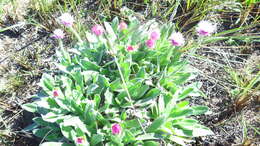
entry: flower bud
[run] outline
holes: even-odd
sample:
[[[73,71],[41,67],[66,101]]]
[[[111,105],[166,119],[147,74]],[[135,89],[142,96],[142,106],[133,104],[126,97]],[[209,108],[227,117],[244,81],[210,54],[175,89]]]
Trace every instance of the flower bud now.
[[[52,37],[56,39],[63,39],[65,35],[64,34],[63,30],[59,29],[57,29],[53,31],[53,33]]]
[[[170,40],[173,46],[183,46],[185,42],[183,35],[179,32],[175,32],[174,34],[173,32],[170,38]]]
[[[121,21],[119,25],[119,30],[122,30],[120,31],[127,29],[127,24],[123,21]]]
[[[137,50],[132,46],[131,45],[127,47],[126,50],[130,52],[133,51]]]
[[[65,13],[63,14],[59,17],[60,23],[67,27],[71,27],[72,26],[74,22],[74,18],[68,13]]]
[[[93,33],[98,36],[102,35],[104,32],[104,30],[102,26],[100,25],[94,25],[91,30],[92,32]]]
[[[211,23],[208,21],[200,21],[198,24],[197,28],[196,28],[199,35],[204,36],[208,36],[212,34],[216,30],[216,26],[215,26]]]
[[[84,139],[82,137],[78,137],[77,139],[76,137],[76,143],[79,144],[83,144],[84,143]]]
[[[121,132],[121,128],[119,124],[114,124],[112,127],[112,134],[119,134]]]
[[[53,93],[54,98],[55,97],[59,96],[59,94],[57,90],[54,90]]]
[[[155,42],[156,44],[155,40],[151,39],[150,39],[146,41],[146,44],[148,48],[154,48],[155,46]]]

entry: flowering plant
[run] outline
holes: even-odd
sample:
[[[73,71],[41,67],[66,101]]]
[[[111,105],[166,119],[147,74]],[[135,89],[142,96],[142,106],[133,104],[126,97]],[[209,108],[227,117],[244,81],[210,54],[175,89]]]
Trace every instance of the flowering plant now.
[[[201,125],[198,121],[188,116],[204,114],[208,111],[208,107],[204,106],[189,106],[189,102],[184,100],[188,96],[199,96],[202,94],[199,89],[202,83],[196,82],[187,82],[196,77],[196,72],[182,56],[182,48],[185,44],[185,40],[182,34],[175,31],[174,24],[165,24],[160,27],[154,28],[155,21],[150,21],[142,25],[136,18],[129,18],[130,23],[120,22],[117,17],[110,23],[104,21],[104,25],[93,25],[91,32],[87,32],[87,41],[84,41],[75,33],[80,42],[73,48],[69,49],[65,49],[60,40],[64,38],[64,34],[61,30],[55,31],[54,38],[58,39],[60,43],[60,49],[57,53],[58,61],[56,65],[58,69],[54,75],[44,74],[41,79],[40,84],[43,90],[42,94],[36,96],[33,103],[24,104],[23,108],[31,112],[39,113],[39,117],[32,119],[35,123],[24,130],[31,130],[37,136],[44,138],[47,141],[42,145],[52,145],[56,144],[85,146],[90,145],[113,145],[117,146],[126,145],[151,145],[170,144],[177,143],[183,145],[192,141],[192,137],[203,136],[213,134],[211,130],[206,127]],[[74,33],[73,23],[60,21]],[[67,20],[74,20],[67,16]]]

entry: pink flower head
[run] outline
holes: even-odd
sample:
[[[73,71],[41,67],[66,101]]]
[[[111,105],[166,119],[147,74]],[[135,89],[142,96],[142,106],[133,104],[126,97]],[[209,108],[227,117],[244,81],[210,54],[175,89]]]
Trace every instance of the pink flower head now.
[[[65,35],[64,34],[63,30],[59,29],[57,29],[53,31],[53,33],[52,37],[56,39],[63,39]]]
[[[54,90],[53,93],[54,98],[55,97],[59,96],[59,94],[57,90]]]
[[[210,35],[216,30],[216,26],[211,23],[212,22],[206,21],[200,21],[198,24],[197,28],[196,28],[199,35],[205,36],[209,36]]]
[[[123,21],[121,21],[119,25],[119,28],[121,31],[127,29],[127,24]]]
[[[173,32],[170,38],[170,40],[173,46],[183,46],[185,42],[183,35],[179,32],[175,32],[174,34]]]
[[[104,32],[104,30],[102,26],[100,25],[94,25],[91,30],[92,32],[93,33],[98,36],[102,35]]]
[[[148,48],[154,48],[155,46],[156,41],[155,43],[156,40],[150,39],[146,41],[146,44]]]
[[[83,144],[84,143],[84,139],[82,137],[78,137],[76,140],[76,143],[79,144]]]
[[[154,40],[158,40],[160,37],[160,31],[158,30],[154,30],[156,31],[152,31],[150,35],[150,39]]]
[[[129,45],[126,49],[128,50],[126,51],[132,52],[130,51],[135,51],[136,50],[133,46]]]
[[[121,132],[121,128],[119,124],[114,124],[112,127],[112,134],[119,134]]]
[[[67,27],[71,27],[72,26],[74,22],[74,18],[68,13],[65,13],[63,14],[59,17],[60,23],[66,26]]]

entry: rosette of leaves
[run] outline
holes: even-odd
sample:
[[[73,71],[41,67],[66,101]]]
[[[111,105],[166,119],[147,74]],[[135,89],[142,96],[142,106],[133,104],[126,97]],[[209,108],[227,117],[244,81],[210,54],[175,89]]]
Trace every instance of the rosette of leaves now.
[[[156,41],[156,48],[150,49],[145,46],[145,41],[149,38],[148,30],[156,22],[152,21],[142,24],[136,19],[130,19],[130,23],[127,29],[122,31],[118,30],[119,19],[115,18],[111,23],[105,22],[104,25],[106,31],[103,35],[98,37],[87,32],[87,41],[68,50],[61,49],[57,53],[58,63],[56,64],[58,69],[54,75],[47,74],[43,74],[40,84],[43,90],[41,95],[34,97],[34,102],[23,105],[23,108],[28,111],[37,113],[38,116],[33,119],[34,123],[25,129],[44,139],[44,145],[111,145],[119,146],[122,145],[149,145],[171,144],[175,143],[183,145],[192,141],[192,137],[203,136],[213,134],[211,130],[201,124],[190,116],[203,114],[208,111],[208,107],[204,106],[189,106],[189,102],[184,100],[188,96],[201,96],[199,89],[202,83],[196,82],[187,82],[196,77],[196,72],[182,56],[181,48],[172,46],[169,42],[170,34],[175,31],[173,24],[165,24],[160,27],[161,35],[160,39]],[[115,123],[120,124],[122,131],[116,135],[111,133],[111,126]],[[128,52],[126,49],[127,45],[132,45],[138,48],[136,51]],[[84,138],[84,144],[78,144],[74,141],[79,137]],[[54,90],[58,91],[59,96],[55,97],[52,95]]]

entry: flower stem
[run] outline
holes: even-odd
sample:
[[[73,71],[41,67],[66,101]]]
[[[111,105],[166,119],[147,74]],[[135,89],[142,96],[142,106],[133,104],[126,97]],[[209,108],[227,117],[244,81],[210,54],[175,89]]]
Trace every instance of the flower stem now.
[[[83,42],[80,36],[73,27],[69,27],[69,29],[75,36],[78,40],[81,45]]]
[[[135,115],[138,115],[135,113],[137,113],[135,108],[133,104],[133,102],[131,96],[127,87],[127,85],[122,72],[120,65],[118,61],[118,57],[117,59],[116,54],[114,54],[112,55],[114,59],[118,69],[120,76],[121,79],[123,83],[123,87],[127,94],[127,98],[126,99],[129,103],[130,101],[130,103]],[[142,125],[142,124],[138,116],[137,119],[137,120],[143,132],[146,134],[146,132],[143,126]],[[109,47],[111,51],[115,52],[115,51],[112,47],[111,43],[109,40],[107,41],[108,47]]]
[[[126,82],[123,75],[122,71],[118,62],[118,60],[116,56],[114,55],[113,54],[115,61],[115,62],[117,66],[121,79],[123,83],[124,90],[126,91],[127,95],[127,99],[130,103],[132,108],[133,108],[135,114],[136,114],[136,110],[133,104],[131,96],[128,90]],[[143,132],[146,134],[145,130],[142,125],[138,117],[137,118],[138,122],[141,127]]]

